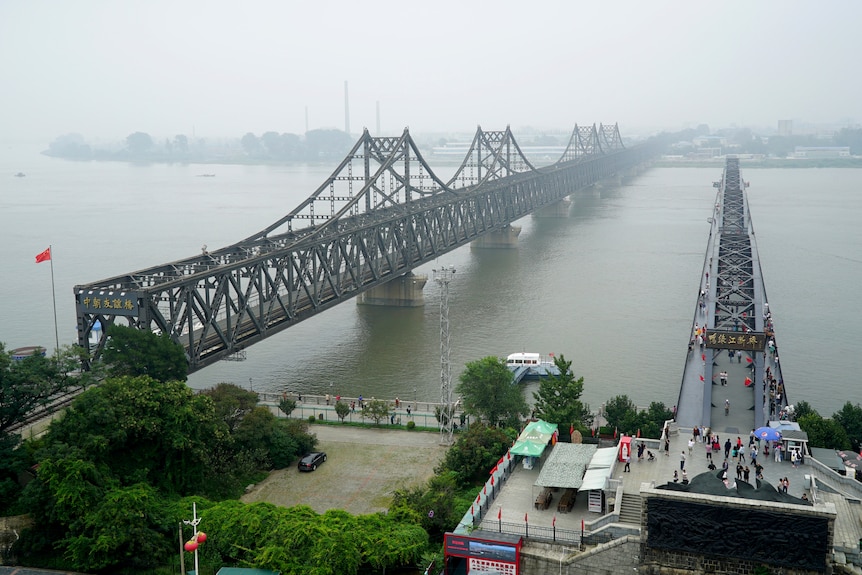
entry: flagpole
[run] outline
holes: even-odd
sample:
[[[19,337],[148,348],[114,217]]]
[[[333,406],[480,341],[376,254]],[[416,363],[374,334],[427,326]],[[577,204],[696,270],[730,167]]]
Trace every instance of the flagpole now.
[[[56,353],[59,361],[59,346],[58,327],[57,316],[56,297],[54,276],[53,263],[53,254],[52,247],[53,246],[49,245],[50,264],[51,268],[52,290],[53,308],[54,316]]]

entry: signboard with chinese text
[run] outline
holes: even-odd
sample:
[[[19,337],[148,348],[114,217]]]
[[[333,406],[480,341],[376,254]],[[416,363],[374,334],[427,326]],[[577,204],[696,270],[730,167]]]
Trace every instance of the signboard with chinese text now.
[[[108,315],[138,316],[138,299],[140,294],[133,292],[86,292],[77,294],[78,304],[84,313]]]
[[[706,333],[705,342],[707,348],[727,349],[757,351],[764,351],[766,344],[766,335],[761,332],[748,332],[748,333],[729,331],[717,331],[708,329]]]

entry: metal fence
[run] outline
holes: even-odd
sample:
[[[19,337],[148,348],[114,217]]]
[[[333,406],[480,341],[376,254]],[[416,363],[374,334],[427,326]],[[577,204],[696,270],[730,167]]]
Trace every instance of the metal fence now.
[[[489,520],[487,520],[481,525],[484,530],[523,536],[526,539],[530,539],[540,541],[553,542],[580,545],[585,539],[582,532],[578,530],[561,529],[554,527],[531,525],[527,522],[521,523],[517,523]]]

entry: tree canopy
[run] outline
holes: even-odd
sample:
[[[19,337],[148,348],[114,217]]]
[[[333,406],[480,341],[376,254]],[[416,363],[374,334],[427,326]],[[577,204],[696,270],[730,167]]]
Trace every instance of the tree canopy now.
[[[68,347],[61,350],[58,355],[50,358],[35,354],[20,360],[13,360],[11,354],[5,351],[4,345],[0,342],[0,437],[11,428],[24,421],[33,410],[48,403],[55,395],[76,387],[83,387],[92,383],[95,374],[77,372],[84,349],[77,347]]]
[[[576,379],[571,370],[572,361],[567,361],[562,354],[554,359],[554,363],[558,370],[560,375],[552,375],[542,378],[538,391],[534,393],[536,416],[548,422],[559,424],[562,434],[568,434],[570,425],[579,430],[584,431],[592,425],[593,418],[588,405],[584,404],[580,399],[583,392],[584,382],[583,377]]]
[[[857,452],[862,448],[862,407],[858,403],[854,405],[847,401],[840,410],[833,414],[833,418],[837,424],[844,428],[853,450]]]
[[[108,371],[111,376],[148,376],[160,381],[187,381],[188,365],[183,348],[172,340],[167,334],[157,335],[151,332],[114,324],[107,331],[108,339],[102,357],[103,362],[108,365]]]
[[[209,552],[215,554],[223,562],[279,571],[284,575],[354,575],[363,567],[370,567],[376,571],[418,563],[428,543],[428,536],[421,526],[396,514],[376,514],[353,516],[341,510],[329,510],[320,516],[307,506],[279,507],[266,503],[243,504],[237,501],[226,501],[206,509],[202,514],[202,524],[207,526]]]
[[[502,426],[518,427],[521,419],[529,410],[521,389],[513,383],[512,372],[505,366],[505,360],[490,356],[468,363],[459,378],[456,391],[462,398],[464,411],[481,419],[494,426]]]
[[[464,432],[459,434],[454,444],[446,453],[443,460],[437,468],[437,473],[451,472],[455,474],[460,485],[480,485],[487,480],[489,471],[507,451],[516,438],[516,432],[508,433],[501,429],[480,423],[474,423]]]
[[[643,437],[659,438],[665,421],[672,419],[673,415],[671,410],[666,407],[662,402],[651,402],[647,410],[639,411],[633,401],[626,395],[619,395],[609,399],[604,408],[604,414],[609,426],[623,433],[634,435],[639,431]]]
[[[202,495],[218,498],[239,495],[252,476],[261,470],[289,465],[298,455],[314,448],[315,441],[302,421],[277,419],[268,408],[252,404],[253,394],[226,383],[199,395],[179,381],[161,382],[147,376],[110,378],[80,395],[58,420],[54,421],[45,437],[29,446],[24,468],[39,466],[35,479],[28,484],[10,512],[31,514],[39,528],[23,532],[18,555],[32,565],[69,568],[86,572],[151,567],[154,561],[164,560],[173,549],[176,533],[169,529],[178,521],[170,503],[183,496]]]
[[[381,400],[374,399],[364,402],[361,412],[362,416],[370,419],[374,421],[376,425],[379,425],[382,420],[390,416],[390,408],[388,402]]]

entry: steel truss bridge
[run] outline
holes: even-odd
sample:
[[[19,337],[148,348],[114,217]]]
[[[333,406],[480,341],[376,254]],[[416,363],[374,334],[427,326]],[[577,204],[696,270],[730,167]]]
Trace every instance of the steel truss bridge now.
[[[467,155],[453,177],[444,183],[431,169],[406,128],[400,137],[372,137],[366,130],[329,178],[295,209],[261,231],[228,247],[74,288],[79,344],[90,351],[91,361],[101,356],[109,327],[116,323],[168,335],[186,349],[190,372],[242,352],[247,347],[376,286],[389,281],[493,231],[503,230],[520,218],[559,201],[573,192],[642,163],[660,151],[656,140],[633,147],[624,147],[617,126],[575,126],[563,156],[554,164],[538,168],[529,163],[510,130],[484,131],[478,127]]]

